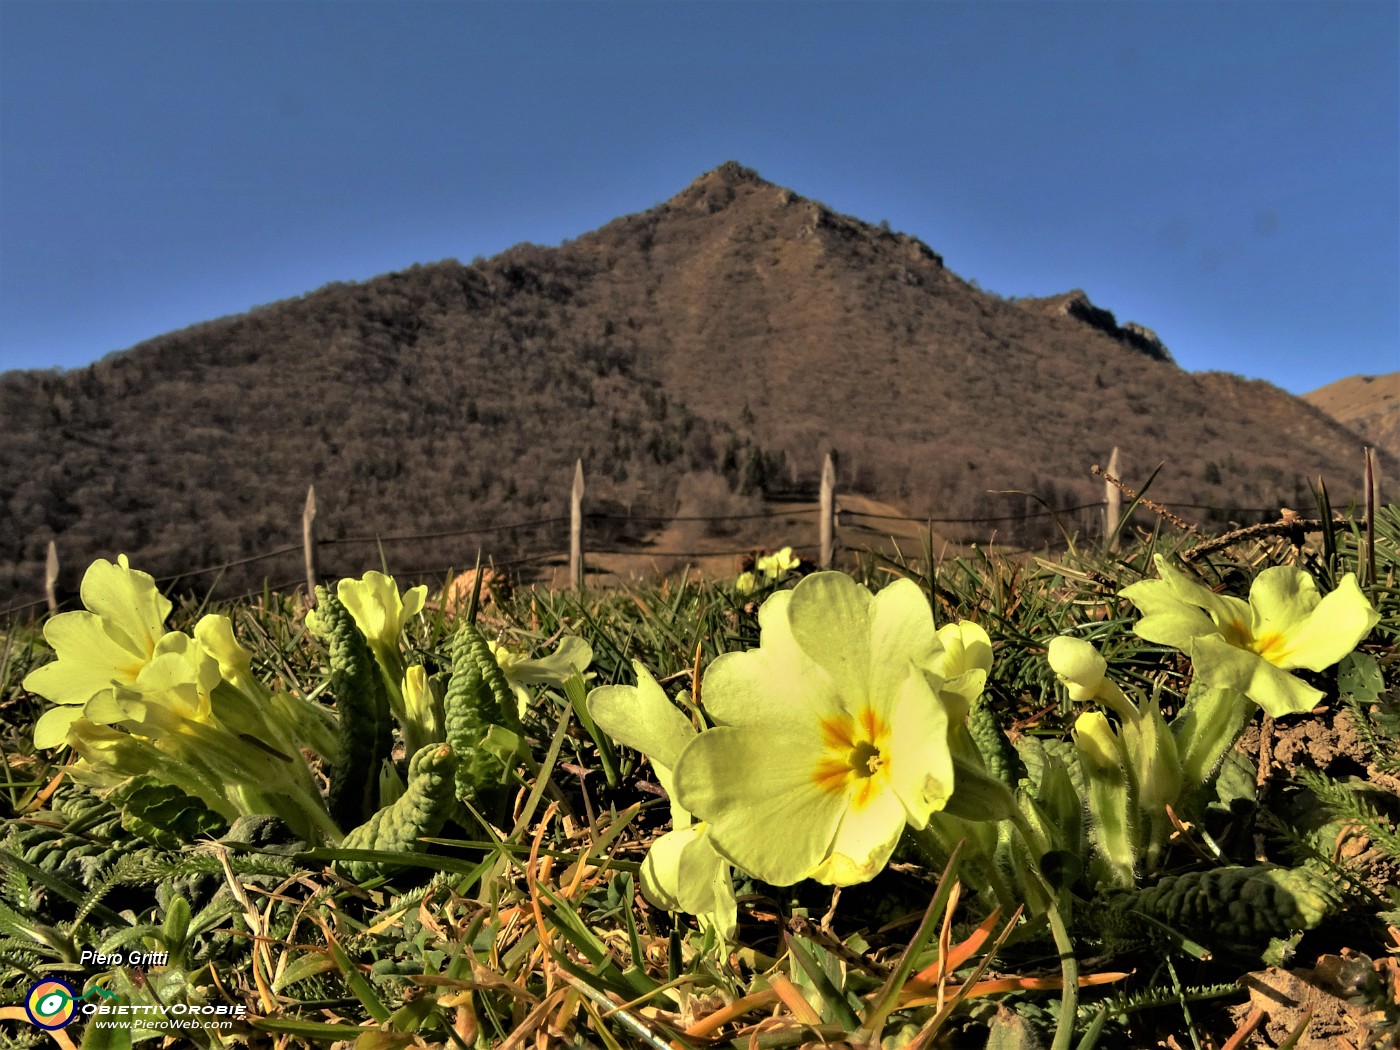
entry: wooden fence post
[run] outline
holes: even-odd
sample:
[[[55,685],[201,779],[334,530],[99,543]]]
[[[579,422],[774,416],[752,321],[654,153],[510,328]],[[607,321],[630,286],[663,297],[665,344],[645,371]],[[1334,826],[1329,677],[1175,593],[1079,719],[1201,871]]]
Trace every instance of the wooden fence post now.
[[[819,561],[819,569],[830,569],[832,560],[833,547],[835,468],[831,453],[826,454],[821,477],[819,523],[820,548]]]
[[[1112,481],[1105,480],[1105,530],[1104,534],[1107,548],[1112,551],[1117,546],[1117,532],[1120,525],[1122,492]],[[1119,469],[1119,448],[1115,446],[1110,456],[1106,473],[1116,480],[1121,480]]]
[[[570,582],[575,589],[582,590],[584,582],[584,569],[582,543],[582,503],[585,487],[581,457],[576,463],[570,499]]]
[[[304,555],[308,600],[313,605],[315,601],[315,590],[318,577],[316,561],[316,548],[314,528],[314,522],[317,510],[314,489],[314,484],[309,485],[303,515],[303,533]]]
[[[45,576],[45,591],[50,614],[57,613],[56,586],[59,574],[59,561],[55,541],[51,539],[48,543]]]

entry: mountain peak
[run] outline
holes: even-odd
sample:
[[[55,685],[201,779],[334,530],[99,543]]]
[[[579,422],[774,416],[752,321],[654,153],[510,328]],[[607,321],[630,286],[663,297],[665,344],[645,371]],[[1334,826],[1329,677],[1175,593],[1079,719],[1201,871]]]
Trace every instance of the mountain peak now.
[[[693,208],[709,215],[723,210],[733,203],[738,193],[745,190],[778,189],[775,185],[761,178],[756,171],[731,160],[702,174],[666,203],[669,207],[689,210]]]
[[[120,549],[158,575],[172,575],[269,547],[313,481],[328,496],[317,525],[341,536],[398,530],[405,502],[414,502],[417,532],[442,533],[558,514],[577,458],[588,468],[593,511],[668,516],[694,491],[719,515],[752,505],[760,489],[815,486],[819,453],[839,450],[843,489],[893,504],[912,517],[999,521],[1023,513],[1025,497],[997,495],[1013,488],[1060,507],[1099,498],[1085,467],[1117,444],[1129,478],[1160,462],[1154,496],[1222,508],[1201,518],[1203,527],[1223,525],[1238,508],[1296,505],[1310,478],[1325,473],[1346,494],[1362,439],[1268,384],[1181,372],[1147,330],[1117,320],[1080,290],[1014,304],[965,283],[917,238],[837,212],[732,162],[708,171],[673,199],[552,248],[522,244],[478,265],[447,262],[345,284],[161,337],[72,374],[0,374],[0,477],[0,529],[0,605],[35,588],[54,537],[72,564]],[[462,546],[423,539],[397,553],[406,565],[461,564]],[[92,466],[94,454],[142,465],[140,484],[116,486]],[[549,549],[534,525],[490,549],[501,558]],[[1035,517],[1011,539],[1031,546],[1047,535]],[[259,561],[236,585],[254,586],[258,573],[283,571]],[[636,534],[623,524],[601,542]],[[189,425],[191,403],[206,425]]]
[[[765,186],[773,185],[762,178],[755,170],[742,165],[736,161],[728,160],[717,167],[700,175],[691,186],[703,185],[708,186],[722,185],[731,187],[746,184]]]

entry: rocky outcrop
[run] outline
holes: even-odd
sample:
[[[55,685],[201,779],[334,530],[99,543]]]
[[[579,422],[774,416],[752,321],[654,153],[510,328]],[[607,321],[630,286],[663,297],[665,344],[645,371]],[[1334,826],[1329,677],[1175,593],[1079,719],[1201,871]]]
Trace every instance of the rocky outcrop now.
[[[1038,313],[1071,318],[1103,333],[1155,360],[1169,362],[1174,361],[1166,347],[1152,330],[1134,322],[1127,322],[1120,326],[1112,312],[1094,305],[1083,290],[1075,289],[1069,292],[1047,297],[1031,297],[1018,300],[1018,305]]]

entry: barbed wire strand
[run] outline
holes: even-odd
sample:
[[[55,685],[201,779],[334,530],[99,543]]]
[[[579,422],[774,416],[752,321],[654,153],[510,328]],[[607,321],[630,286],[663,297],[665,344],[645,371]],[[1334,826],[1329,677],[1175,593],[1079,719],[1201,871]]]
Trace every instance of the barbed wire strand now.
[[[585,514],[584,519],[595,521],[652,521],[665,523],[678,522],[710,522],[790,518],[820,512],[820,506],[790,511],[754,513],[734,515],[680,515],[674,516],[652,515],[622,515],[598,513]]]
[[[562,517],[551,517],[463,529],[411,534],[398,534],[317,539],[317,546],[332,546],[371,542],[396,543],[449,538],[561,524],[569,519]],[[1036,519],[1104,507],[1101,501],[1072,507],[1038,511],[1019,515],[954,518],[924,518],[840,509],[839,516],[886,521],[900,521],[918,525],[943,524],[986,524]],[[713,522],[791,518],[819,512],[819,508],[808,507],[795,510],[736,515],[683,516],[584,514],[585,521]],[[303,545],[291,545],[264,552],[159,577],[156,582],[165,584],[225,571],[261,561],[303,552]],[[693,552],[655,551],[621,548],[590,548],[587,553],[657,557],[730,557],[750,553],[759,547],[755,545],[738,550]],[[0,617],[7,617],[46,605],[48,599],[42,598],[0,609]],[[1217,508],[1207,504],[1175,504],[1198,509],[1214,509],[1224,513],[1274,513],[1264,508]],[[528,563],[543,557],[564,555],[552,553],[547,555],[531,555],[494,563],[502,567]],[[294,580],[284,586],[292,586],[301,581]],[[865,529],[853,522],[850,527]]]
[[[317,546],[324,546],[382,542],[406,542],[419,540],[449,538],[518,529],[533,528],[567,522],[570,518],[563,516],[557,516],[518,522],[483,526],[464,529],[412,534],[382,535],[368,535],[352,537],[317,539]]]
[[[621,555],[641,557],[698,558],[731,557],[751,554],[764,548],[760,545],[751,546],[735,550],[697,551],[682,551],[654,550],[646,548],[590,548],[585,551],[586,555]],[[792,550],[815,549],[815,545],[792,545]]]
[[[879,514],[838,507],[838,513],[842,516],[860,517],[875,520],[903,521],[918,524],[969,524],[1020,521],[1074,513],[1085,510],[1102,508],[1107,505],[1103,500],[1064,508],[1049,509],[1015,515],[952,518],[932,517],[913,517],[906,515]],[[1216,510],[1221,513],[1236,514],[1271,514],[1277,511],[1266,508],[1217,507],[1209,504],[1195,504],[1175,503],[1174,506]]]

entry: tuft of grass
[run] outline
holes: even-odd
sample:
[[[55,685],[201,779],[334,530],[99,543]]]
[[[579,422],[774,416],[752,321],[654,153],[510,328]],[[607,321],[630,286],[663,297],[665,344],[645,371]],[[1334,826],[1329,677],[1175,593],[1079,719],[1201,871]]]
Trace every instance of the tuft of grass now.
[[[821,1041],[914,1046],[985,1045],[994,1033],[1025,1032],[1046,1045],[1145,1044],[1169,1034],[1221,1043],[1236,1029],[1213,1005],[1258,960],[1113,941],[1090,923],[1093,908],[1077,906],[1062,939],[1040,924],[988,911],[968,874],[901,861],[864,888],[772,887],[742,882],[739,943],[724,946],[687,917],[656,912],[638,892],[639,861],[666,823],[666,807],[643,758],[602,740],[586,716],[583,681],[537,697],[523,722],[529,747],[500,825],[466,810],[391,876],[352,882],[331,867],[345,851],[305,849],[274,820],[242,820],[220,839],[167,850],[133,836],[114,809],[66,779],[63,754],[35,754],[26,732],[42,706],[19,682],[47,656],[38,621],[9,626],[0,641],[0,700],[6,719],[0,841],[0,994],[18,1003],[31,981],[52,975],[144,1003],[149,996],[247,1007],[248,1019],[229,1031],[201,1030],[196,1045],[232,1045],[235,1037],[278,1046],[425,1046],[786,1047]],[[1178,654],[1136,639],[1120,589],[1154,573],[1152,555],[1188,552],[1199,537],[1153,531],[1110,551],[1079,544],[1055,561],[980,548],[960,558],[864,556],[851,571],[872,589],[908,577],[929,593],[938,621],[977,620],[994,640],[994,666],[988,689],[1003,729],[1060,737],[1070,712],[1043,657],[1049,639],[1066,632],[1096,642],[1117,674],[1160,692],[1167,709],[1184,701],[1186,668]],[[583,636],[595,652],[589,685],[635,682],[632,660],[642,661],[672,695],[689,692],[718,655],[757,644],[759,594],[684,575],[649,584],[573,593],[526,588],[482,602],[476,622],[510,648],[543,654],[564,632]],[[1209,585],[1237,588],[1268,564],[1297,563],[1319,574],[1323,588],[1373,558],[1367,589],[1383,620],[1339,688],[1335,675],[1317,680],[1366,721],[1367,740],[1379,761],[1397,735],[1390,723],[1400,640],[1400,509],[1379,508],[1370,534],[1352,522],[1300,547],[1283,535],[1250,538],[1192,561]],[[268,592],[217,609],[231,616],[259,674],[274,687],[316,699],[325,683],[325,648],[305,631],[302,595]],[[1305,835],[1283,809],[1259,815],[1237,806],[1209,828],[1185,829],[1172,861],[1179,871],[1204,862],[1186,847],[1210,834],[1221,850],[1282,850]],[[1305,774],[1301,782],[1336,818],[1358,825],[1393,858],[1393,793],[1380,802],[1353,784]],[[1335,931],[1315,931],[1297,945],[1299,964],[1349,948],[1383,958],[1384,900],[1356,895]],[[76,967],[76,947],[165,945],[173,961],[149,981],[124,968]],[[456,621],[433,602],[409,628],[408,644],[431,669],[443,669]],[[205,607],[181,603],[172,626],[188,629]]]

